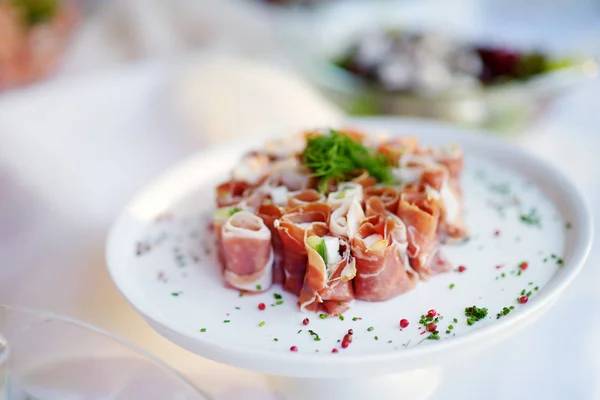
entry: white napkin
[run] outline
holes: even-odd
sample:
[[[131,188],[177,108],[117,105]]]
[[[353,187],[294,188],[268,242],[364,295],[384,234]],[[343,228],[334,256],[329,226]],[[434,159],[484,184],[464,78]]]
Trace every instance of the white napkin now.
[[[180,116],[198,142],[212,144],[250,136],[257,138],[288,133],[302,129],[337,125],[344,115],[339,109],[324,98],[318,92],[292,72],[264,63],[231,57],[218,56],[193,60],[184,67],[174,86],[174,102],[176,114]]]

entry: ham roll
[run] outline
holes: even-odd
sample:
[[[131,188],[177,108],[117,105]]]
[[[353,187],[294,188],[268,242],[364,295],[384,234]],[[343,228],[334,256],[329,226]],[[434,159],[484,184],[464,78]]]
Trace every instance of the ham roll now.
[[[418,273],[421,279],[426,280],[430,275],[446,271],[451,267],[440,258],[439,249],[439,241],[437,235],[441,206],[435,190],[426,185],[408,185],[403,189],[396,215],[406,224],[408,240],[408,254],[412,268]]]
[[[377,215],[364,219],[357,233],[351,241],[351,249],[356,261],[356,276],[353,281],[354,294],[357,299],[368,301],[383,301],[393,298],[414,288],[417,281],[417,275],[410,266],[407,255],[407,237],[405,225],[397,218]]]
[[[271,232],[261,218],[248,211],[240,211],[233,214],[221,228],[221,239],[224,262],[224,277],[227,284],[237,289],[252,292],[261,292],[269,289],[273,281],[273,268],[274,256],[271,243]]]
[[[295,208],[286,213],[275,223],[282,242],[283,249],[285,256],[283,263],[284,277],[284,289],[295,294],[300,294],[304,280],[308,256],[305,249],[304,240],[306,230],[311,229],[318,233],[324,234],[328,231],[328,227],[331,211],[330,206],[324,203],[313,203]]]
[[[342,204],[342,205],[332,212],[329,223],[329,230],[333,235],[348,239],[351,239],[357,232],[360,222],[364,219],[365,215],[363,208],[357,198],[353,198]]]
[[[365,189],[365,198],[367,199],[374,196],[381,198],[386,209],[391,212],[395,212],[397,208],[400,196],[398,189],[390,186],[376,186]]]
[[[291,194],[288,198],[288,206],[293,208],[312,203],[325,202],[325,196],[314,189],[307,189]]]
[[[351,280],[355,277],[356,271],[355,261],[351,254],[348,242],[337,237],[325,235],[318,235],[314,230],[306,230],[304,243],[307,254],[307,267],[305,277],[300,295],[299,305],[301,310],[324,311],[331,315],[339,315],[349,308],[348,303],[354,299],[354,295]]]
[[[274,255],[273,270],[273,282],[283,284],[284,280],[283,266],[284,262],[284,254],[282,241],[277,229],[275,226],[275,222],[283,215],[283,209],[273,204],[262,204],[257,211],[257,215],[260,217],[271,232],[271,243]]]

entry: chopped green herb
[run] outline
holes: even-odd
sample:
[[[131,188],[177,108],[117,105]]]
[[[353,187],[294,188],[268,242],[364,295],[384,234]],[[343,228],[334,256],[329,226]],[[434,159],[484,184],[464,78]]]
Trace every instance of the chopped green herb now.
[[[277,338],[272,339],[276,342],[280,339]]]
[[[344,321],[345,317],[343,315],[339,315],[339,319],[343,321]]]
[[[522,274],[522,270],[520,268],[517,273],[517,276],[520,276]]]
[[[453,289],[455,286],[454,282],[453,284],[452,282],[449,286],[449,289]]]
[[[327,315],[325,314],[321,314],[318,316],[322,319],[326,319],[327,317]]]
[[[321,339],[319,335],[315,332],[312,330],[310,330],[308,331],[310,335],[314,337],[313,341],[320,341]]]
[[[556,263],[557,263],[557,264],[562,266],[564,263],[563,259],[559,258]]]
[[[458,323],[458,319],[457,318],[453,318],[453,322],[456,323]]]
[[[533,282],[529,282],[528,285],[533,285]]]
[[[544,258],[543,261],[545,264],[548,260],[548,258]]]
[[[283,300],[278,300],[278,302],[277,300],[275,304],[277,305],[280,305],[284,303]]]
[[[374,336],[375,341],[376,340],[379,340],[378,336]]]
[[[357,317],[353,317],[352,320],[355,321],[359,320],[359,318]]]
[[[203,333],[207,331],[207,329],[205,328],[201,328],[200,331],[201,332]]]
[[[539,286],[535,286],[534,289],[536,291],[540,290],[539,289]]]
[[[225,320],[222,322],[226,323],[230,323],[232,321],[229,320]]]
[[[529,225],[538,226],[536,227],[541,227],[541,220],[535,208],[532,208],[528,214],[523,214],[520,216],[520,220],[525,223]]]
[[[557,258],[556,254],[551,254],[551,258],[556,259]]]
[[[299,335],[302,331],[302,330],[303,329],[298,330],[297,334],[298,333]]]
[[[260,285],[256,285],[256,289],[258,290],[262,290],[262,286]]]
[[[510,313],[511,309],[514,309],[514,306],[509,307],[511,308],[507,307],[503,307],[503,308],[497,315],[497,319],[499,319],[504,316],[508,315]]]
[[[342,300],[338,301],[338,306],[341,306],[342,305],[342,301],[340,301]]]
[[[465,316],[469,318],[467,318],[467,323],[469,326],[474,324],[476,322],[486,317],[488,312],[487,308],[480,308],[474,305],[470,307],[465,308]]]
[[[170,294],[174,297],[177,297],[183,293],[184,292],[178,291],[180,292],[173,292]]]
[[[448,328],[449,329],[451,330],[455,328],[454,327],[453,325],[449,325]]]
[[[531,290],[530,292],[529,290],[526,294],[527,297],[530,297],[532,294]]]
[[[331,129],[328,135],[312,135],[308,137],[306,147],[302,155],[302,163],[312,171],[312,176],[319,178],[319,191],[326,191],[330,182],[335,181],[339,182],[346,181],[350,174],[359,170],[365,170],[379,182],[387,183],[392,182],[391,166],[386,156],[355,141],[348,135]]]
[[[572,226],[571,222],[566,222],[565,227],[567,229],[571,229],[572,227]]]
[[[370,326],[372,327],[367,328],[367,331],[373,331],[374,329],[374,327]]]
[[[427,335],[427,339],[432,340],[438,340],[440,339],[439,335],[439,331],[435,330],[437,331],[433,331],[428,337]]]
[[[239,297],[243,297],[244,295],[244,294],[241,290],[239,293]]]
[[[501,277],[503,278],[507,275],[504,273],[505,272],[501,273]]]
[[[444,333],[449,334],[451,333],[451,330],[445,330],[447,331]]]
[[[282,299],[282,295],[277,293],[274,293],[273,295],[276,300],[280,300]]]
[[[524,288],[521,292],[522,297],[524,294],[525,296],[526,291]]]
[[[235,207],[233,208],[229,211],[229,216],[231,216],[240,211],[242,210],[236,207]]]
[[[266,323],[267,322],[263,321],[261,322],[260,322],[258,326],[261,327],[263,327]]]

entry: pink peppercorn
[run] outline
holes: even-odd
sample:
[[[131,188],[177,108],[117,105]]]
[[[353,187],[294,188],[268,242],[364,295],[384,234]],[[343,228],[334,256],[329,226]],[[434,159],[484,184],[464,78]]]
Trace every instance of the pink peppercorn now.
[[[299,351],[298,350],[297,346],[291,346],[290,349],[290,351],[295,352]]]
[[[401,328],[405,328],[409,326],[409,321],[406,319],[401,319],[400,322],[400,326]]]

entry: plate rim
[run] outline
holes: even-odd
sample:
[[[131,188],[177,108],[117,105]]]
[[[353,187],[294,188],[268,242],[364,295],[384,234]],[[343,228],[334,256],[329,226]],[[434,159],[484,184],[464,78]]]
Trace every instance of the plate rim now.
[[[559,170],[543,159],[509,142],[491,136],[485,132],[422,119],[394,117],[363,117],[345,119],[342,125],[350,125],[372,130],[396,130],[405,131],[413,128],[417,137],[419,130],[452,131],[454,135],[483,147],[494,147],[496,152],[512,154],[529,162],[553,178],[555,188],[570,195],[564,198],[574,211],[573,232],[577,240],[573,245],[569,266],[544,294],[530,303],[527,308],[496,323],[430,346],[419,346],[401,351],[373,354],[348,354],[325,357],[321,354],[308,353],[274,352],[208,342],[197,338],[190,330],[181,327],[159,314],[152,314],[148,304],[135,303],[126,295],[126,287],[119,275],[117,237],[127,222],[129,209],[156,186],[200,159],[231,146],[226,144],[206,148],[173,165],[141,189],[115,219],[109,231],[106,243],[106,262],[109,275],[125,300],[161,335],[181,346],[201,356],[220,362],[248,369],[288,376],[345,376],[354,375],[353,368],[362,373],[367,369],[373,373],[396,371],[400,368],[410,368],[439,362],[442,354],[461,353],[482,346],[493,344],[512,334],[510,328],[519,329],[546,310],[571,283],[583,268],[591,250],[594,233],[593,220],[590,209],[581,191]],[[246,149],[264,137],[250,141],[241,141],[234,147]]]

